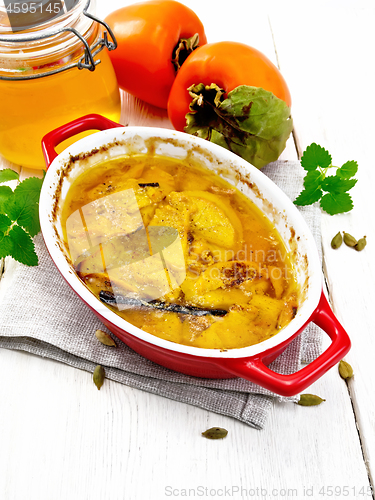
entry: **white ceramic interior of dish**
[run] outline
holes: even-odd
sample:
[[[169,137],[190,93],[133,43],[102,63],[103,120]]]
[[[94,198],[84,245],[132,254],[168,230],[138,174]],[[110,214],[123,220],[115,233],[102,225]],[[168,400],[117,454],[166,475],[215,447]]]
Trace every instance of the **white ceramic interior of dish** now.
[[[40,201],[40,218],[42,233],[50,255],[64,278],[81,298],[105,319],[127,332],[149,343],[171,350],[196,356],[228,358],[250,357],[279,345],[295,334],[310,318],[318,304],[322,289],[322,277],[320,261],[314,239],[304,219],[288,197],[265,175],[247,162],[221,147],[188,134],[164,129],[144,127],[124,127],[98,132],[78,141],[61,153],[49,166],[42,190]],[[221,351],[217,349],[204,349],[177,344],[154,336],[132,325],[105,306],[90,292],[76,274],[73,267],[69,262],[69,255],[63,243],[62,229],[60,221],[61,209],[67,192],[73,181],[85,170],[104,160],[130,154],[148,153],[148,143],[151,137],[154,145],[153,154],[183,159],[189,155],[230,182],[252,200],[275,225],[284,241],[287,248],[293,255],[293,261],[298,281],[303,292],[298,311],[294,319],[276,335],[258,344],[244,348]],[[72,157],[83,156],[82,153],[93,153],[72,162]],[[55,199],[59,191],[57,209],[54,211]],[[64,169],[69,165],[69,175],[63,175]]]

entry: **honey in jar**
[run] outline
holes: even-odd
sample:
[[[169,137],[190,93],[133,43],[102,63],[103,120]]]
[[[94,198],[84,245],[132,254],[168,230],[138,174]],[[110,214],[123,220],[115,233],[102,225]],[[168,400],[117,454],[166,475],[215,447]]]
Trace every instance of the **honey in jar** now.
[[[116,78],[103,37],[106,28],[91,18],[95,9],[95,1],[79,0],[72,9],[56,19],[48,21],[39,26],[22,31],[13,32],[4,9],[0,11],[0,154],[8,160],[19,165],[37,169],[45,168],[41,145],[41,140],[46,133],[72,120],[89,113],[98,113],[114,121],[119,121],[121,108],[120,96]],[[68,141],[60,147],[61,151],[68,145]],[[91,51],[87,60],[87,46]],[[85,9],[89,12],[90,17],[85,14]],[[94,65],[90,63],[91,56]]]

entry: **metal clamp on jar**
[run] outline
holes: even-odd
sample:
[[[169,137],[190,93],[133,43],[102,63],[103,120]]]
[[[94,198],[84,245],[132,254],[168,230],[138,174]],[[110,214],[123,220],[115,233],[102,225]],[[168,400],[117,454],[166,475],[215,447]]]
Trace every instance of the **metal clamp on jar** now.
[[[64,13],[39,25],[18,32],[12,28],[6,7],[0,7],[0,154],[10,161],[19,165],[40,169],[45,166],[41,148],[41,139],[47,132],[88,113],[98,113],[114,121],[119,121],[121,109],[120,95],[115,74],[107,50],[114,50],[117,44],[112,32],[104,22],[95,17],[95,0],[78,0],[71,10],[64,9]]]

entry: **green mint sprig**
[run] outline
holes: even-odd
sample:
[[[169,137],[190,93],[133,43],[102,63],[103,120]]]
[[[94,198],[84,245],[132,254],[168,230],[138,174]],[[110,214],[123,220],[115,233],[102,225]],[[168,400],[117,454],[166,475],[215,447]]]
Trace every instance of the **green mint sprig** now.
[[[348,191],[356,184],[357,180],[353,178],[358,169],[358,165],[356,161],[348,161],[339,168],[332,165],[332,158],[328,151],[314,142],[306,148],[301,159],[301,166],[307,171],[303,182],[304,188],[294,202],[296,205],[303,206],[312,204],[320,200],[320,205],[323,210],[331,215],[348,212],[353,209],[353,201]],[[327,175],[329,169],[337,169],[333,175]]]
[[[14,191],[9,186],[0,186],[0,258],[10,256],[19,262],[28,266],[34,266],[38,265],[38,259],[32,238],[40,232],[39,215],[39,198],[43,180],[35,177],[31,177],[24,180],[18,184]],[[0,170],[0,184],[13,180],[19,180],[19,174],[11,169]]]

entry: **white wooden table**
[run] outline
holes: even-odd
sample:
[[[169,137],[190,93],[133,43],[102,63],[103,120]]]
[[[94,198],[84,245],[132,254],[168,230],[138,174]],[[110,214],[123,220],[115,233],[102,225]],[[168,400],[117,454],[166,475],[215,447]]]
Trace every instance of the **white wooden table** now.
[[[313,141],[330,150],[335,165],[353,159],[359,162],[358,184],[353,190],[355,209],[347,215],[322,216],[322,236],[326,282],[335,313],[350,334],[353,346],[346,359],[354,368],[355,376],[346,385],[334,368],[308,390],[326,399],[319,407],[305,408],[292,404],[275,404],[265,429],[258,431],[234,420],[111,382],[106,383],[100,392],[93,389],[91,374],[51,361],[20,352],[0,350],[0,500],[83,500],[162,499],[170,497],[277,498],[372,498],[371,488],[375,471],[375,405],[374,382],[375,335],[372,316],[375,297],[374,255],[375,233],[372,219],[375,179],[374,155],[375,79],[375,3],[371,0],[292,1],[212,0],[180,0],[195,11],[204,23],[209,41],[236,40],[256,47],[279,65],[291,91],[295,132],[281,158],[294,160]],[[337,252],[330,248],[331,238],[340,229],[360,237],[367,234],[368,246],[361,254],[344,246]],[[214,425],[227,428],[230,435],[223,441],[211,441],[201,438],[201,431]],[[132,0],[98,0],[98,13],[101,17]],[[4,294],[15,263],[8,259],[3,263],[0,292]],[[166,119],[133,116],[131,120],[170,127]]]

